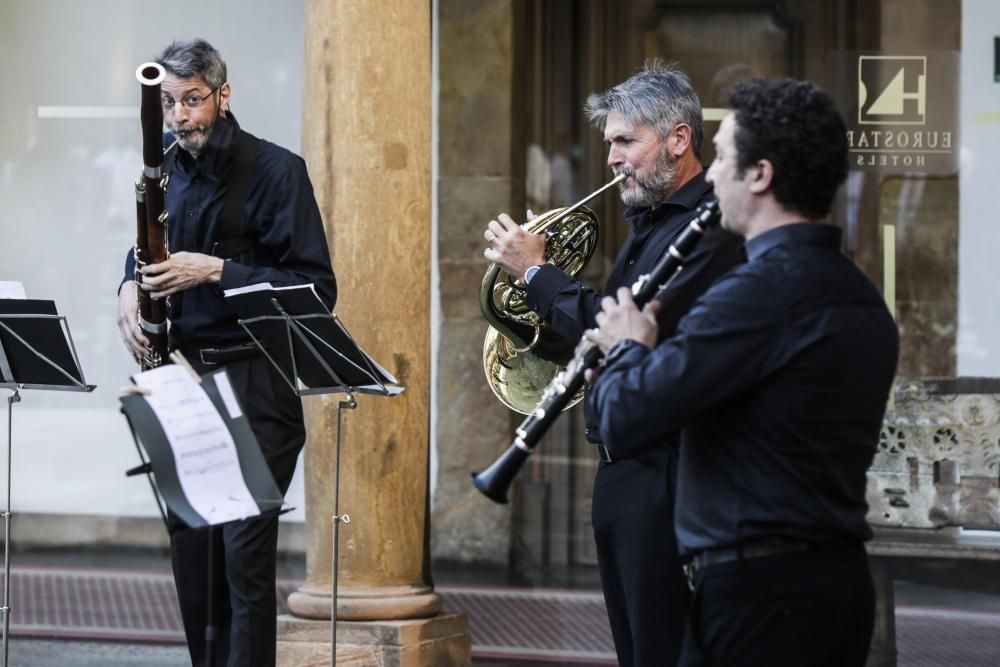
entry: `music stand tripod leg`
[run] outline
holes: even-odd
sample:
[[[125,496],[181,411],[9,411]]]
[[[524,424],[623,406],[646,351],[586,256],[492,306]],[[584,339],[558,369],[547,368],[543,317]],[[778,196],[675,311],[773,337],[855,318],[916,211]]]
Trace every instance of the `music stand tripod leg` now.
[[[208,560],[207,579],[207,597],[206,608],[207,620],[205,630],[205,644],[207,667],[215,667],[215,654],[217,630],[215,620],[215,608],[214,597],[216,586],[216,575],[215,540],[217,527],[210,524],[207,528],[208,537],[207,556]]]
[[[341,436],[341,417],[343,409],[355,409],[358,405],[352,393],[348,391],[346,400],[338,401],[337,412],[334,466],[335,464],[334,487],[334,511],[332,519],[331,606],[331,631],[332,635],[331,652],[331,667],[335,667],[337,658],[337,601],[339,546],[339,523],[350,524],[350,518],[348,514],[339,515],[339,495]]]
[[[7,479],[6,508],[3,514],[5,524],[4,531],[5,536],[4,545],[4,592],[3,605],[1,609],[3,616],[3,667],[7,667],[9,651],[9,625],[11,608],[10,603],[10,553],[12,512],[11,495],[12,473],[12,413],[13,405],[21,400],[19,391],[15,388],[12,395],[7,399],[8,407],[7,460]]]

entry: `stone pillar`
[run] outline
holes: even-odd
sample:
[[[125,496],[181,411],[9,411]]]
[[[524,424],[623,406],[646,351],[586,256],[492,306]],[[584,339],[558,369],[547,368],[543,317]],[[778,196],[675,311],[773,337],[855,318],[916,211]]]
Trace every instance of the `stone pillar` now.
[[[407,391],[395,398],[359,395],[357,409],[343,411],[340,512],[351,515],[351,524],[341,524],[339,539],[338,645],[351,644],[363,654],[360,664],[453,665],[469,663],[469,641],[464,616],[438,616],[441,601],[428,584],[427,494],[429,441],[429,309],[431,221],[431,12],[428,0],[306,0],[305,20],[303,151],[324,219],[339,290],[336,312],[360,345],[399,379]],[[339,395],[307,399],[306,491],[307,581],[287,602],[297,618],[283,618],[279,624],[279,664],[329,664],[334,446]]]

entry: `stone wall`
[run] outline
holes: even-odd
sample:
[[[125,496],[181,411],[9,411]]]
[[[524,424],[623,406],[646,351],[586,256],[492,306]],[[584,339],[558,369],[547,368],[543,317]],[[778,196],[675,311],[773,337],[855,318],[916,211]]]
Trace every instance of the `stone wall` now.
[[[509,443],[512,425],[510,413],[492,396],[482,371],[482,347],[487,326],[479,311],[478,293],[487,265],[483,257],[485,226],[501,211],[523,210],[523,163],[515,134],[516,108],[515,34],[517,3],[505,0],[442,0],[439,4],[439,89],[438,264],[441,302],[436,397],[437,482],[433,497],[432,554],[434,558],[507,564],[510,541],[510,510],[486,500],[471,484],[469,472],[485,468]]]

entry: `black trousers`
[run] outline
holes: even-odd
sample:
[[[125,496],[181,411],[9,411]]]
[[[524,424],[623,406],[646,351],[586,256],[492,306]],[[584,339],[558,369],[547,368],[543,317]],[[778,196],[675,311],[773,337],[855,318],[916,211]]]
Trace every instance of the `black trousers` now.
[[[214,661],[216,666],[241,667],[274,667],[276,658],[276,562],[278,523],[277,517],[255,518],[214,527],[191,529],[171,516],[171,551],[174,576],[188,647],[194,667],[207,665],[205,630],[207,623],[208,595],[212,596],[216,637]],[[301,402],[263,356],[226,365],[226,371],[282,494],[287,490],[305,435]],[[208,590],[209,565],[208,556],[210,539],[213,543],[214,571],[212,592]],[[188,358],[201,374],[219,368],[202,366],[191,353]]]
[[[677,468],[677,450],[671,447],[654,450],[638,457],[600,464],[594,485],[592,517],[602,587],[619,664],[623,667],[670,667],[675,666],[681,647],[691,593],[683,576],[674,529],[674,504]]]
[[[696,577],[696,589],[680,664],[686,667],[863,667],[866,661],[874,624],[874,591],[863,545],[858,543],[756,558],[711,566]]]

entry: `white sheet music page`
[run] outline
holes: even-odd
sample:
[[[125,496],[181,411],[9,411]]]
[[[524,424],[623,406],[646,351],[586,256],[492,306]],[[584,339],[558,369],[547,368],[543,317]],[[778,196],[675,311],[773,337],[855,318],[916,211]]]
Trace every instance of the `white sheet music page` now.
[[[20,299],[22,300],[26,298],[26,294],[22,283],[18,281],[0,281],[0,298]]]
[[[192,508],[212,525],[260,514],[243,477],[235,445],[230,432],[214,405],[187,369],[179,365],[166,365],[134,376],[135,383],[152,391],[145,397],[160,422],[173,452],[179,481],[185,495]]]

